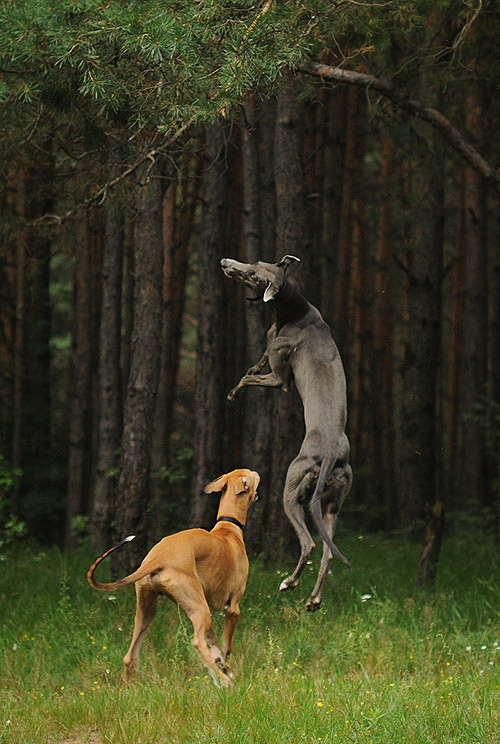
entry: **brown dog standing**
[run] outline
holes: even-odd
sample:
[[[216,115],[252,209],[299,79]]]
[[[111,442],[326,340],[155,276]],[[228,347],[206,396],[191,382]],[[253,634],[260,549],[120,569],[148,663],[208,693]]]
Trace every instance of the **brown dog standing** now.
[[[137,667],[140,647],[145,634],[156,613],[158,594],[166,595],[181,607],[193,624],[194,632],[193,644],[201,660],[217,686],[226,686],[232,682],[227,673],[227,663],[232,647],[232,638],[240,614],[239,603],[245,591],[249,565],[243,538],[243,530],[249,506],[255,499],[260,478],[257,472],[240,468],[220,477],[205,487],[205,493],[222,491],[216,524],[210,532],[203,529],[189,529],[164,538],[152,548],[137,570],[123,579],[109,583],[99,583],[94,578],[95,569],[104,558],[134,537],[129,537],[97,559],[88,571],[88,580],[93,587],[102,591],[115,590],[135,583],[137,606],[132,642],[124,659],[126,681],[130,679]],[[222,642],[219,649],[211,621],[211,612],[225,607],[226,611]]]

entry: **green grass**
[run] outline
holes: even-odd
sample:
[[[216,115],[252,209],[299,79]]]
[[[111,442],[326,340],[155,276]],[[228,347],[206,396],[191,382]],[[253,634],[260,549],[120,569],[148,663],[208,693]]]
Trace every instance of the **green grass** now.
[[[191,648],[191,626],[175,607],[165,599],[141,651],[141,663],[136,681],[126,687],[122,682],[122,658],[128,646],[134,614],[134,592],[130,588],[110,597],[92,590],[86,583],[86,570],[94,558],[85,549],[67,556],[54,549],[8,556],[0,563],[0,595],[1,611],[0,744],[56,744],[195,744],[297,742],[400,744],[500,743],[500,585],[497,554],[490,540],[447,536],[437,583],[430,591],[415,588],[413,579],[419,548],[411,543],[380,538],[343,536],[338,541],[356,568],[350,573],[338,563],[328,581],[323,609],[311,615],[302,607],[314,582],[319,554],[293,593],[278,593],[277,588],[289,565],[266,569],[260,561],[253,562],[235,641],[232,666],[238,680],[231,690],[215,689]]]

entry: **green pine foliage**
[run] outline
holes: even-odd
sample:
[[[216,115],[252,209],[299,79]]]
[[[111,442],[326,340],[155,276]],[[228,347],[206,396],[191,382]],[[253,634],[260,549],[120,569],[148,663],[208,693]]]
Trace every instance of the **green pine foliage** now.
[[[32,105],[34,117],[44,106],[64,108],[92,104],[96,114],[138,126],[158,126],[173,131],[182,124],[202,121],[230,111],[247,93],[272,93],[284,69],[294,69],[306,59],[322,59],[362,67],[370,57],[383,55],[398,38],[414,52],[410,68],[425,55],[436,61],[436,49],[416,48],[424,35],[425,21],[431,9],[442,14],[444,26],[452,4],[457,6],[455,25],[464,23],[474,10],[470,2],[446,3],[411,2],[357,3],[347,1],[334,3],[329,0],[274,2],[193,0],[179,0],[167,3],[156,0],[134,0],[125,3],[96,0],[28,0],[5,0],[0,7],[0,101]],[[452,43],[453,29],[449,28],[450,39],[434,40],[445,48]]]

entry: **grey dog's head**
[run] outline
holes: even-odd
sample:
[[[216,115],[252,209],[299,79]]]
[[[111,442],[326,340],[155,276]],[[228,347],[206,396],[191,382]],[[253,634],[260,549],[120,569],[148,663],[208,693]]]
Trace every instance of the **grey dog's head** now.
[[[265,303],[272,300],[278,293],[285,283],[288,267],[295,262],[300,262],[300,259],[294,256],[286,255],[279,262],[275,264],[259,261],[253,264],[248,264],[242,263],[233,259],[225,258],[221,259],[221,267],[225,275],[246,285],[256,293],[257,297],[262,298]]]

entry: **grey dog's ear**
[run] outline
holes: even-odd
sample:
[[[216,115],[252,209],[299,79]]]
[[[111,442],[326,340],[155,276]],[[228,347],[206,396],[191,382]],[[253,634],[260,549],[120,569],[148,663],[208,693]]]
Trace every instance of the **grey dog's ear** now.
[[[294,262],[300,262],[300,258],[296,257],[292,255],[285,255],[278,263],[277,265],[285,269],[286,269]]]
[[[273,299],[279,292],[284,282],[281,282],[279,285],[275,283],[270,281],[267,286],[264,292],[263,299],[264,302],[267,302]],[[290,255],[285,255],[277,264],[277,266],[282,268],[286,271],[291,264],[295,262],[300,262],[300,259],[294,256]]]
[[[264,292],[263,298],[263,302],[267,302],[273,299],[277,295],[281,288],[273,282],[269,282]]]

